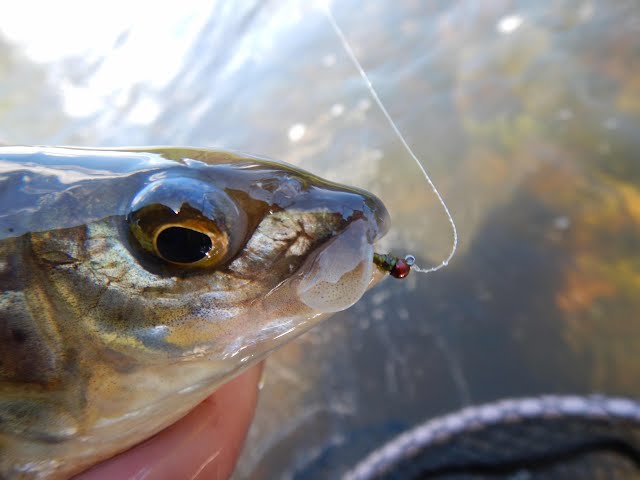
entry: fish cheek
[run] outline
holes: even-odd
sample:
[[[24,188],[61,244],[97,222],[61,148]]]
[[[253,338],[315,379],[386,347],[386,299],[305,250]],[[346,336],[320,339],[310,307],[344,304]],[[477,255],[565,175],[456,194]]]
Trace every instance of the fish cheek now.
[[[57,360],[58,355],[54,348],[43,341],[42,332],[38,331],[37,323],[29,311],[23,293],[7,291],[0,298],[0,346],[0,380],[17,381],[21,383],[34,383],[44,385],[48,384],[57,376],[58,364]]]

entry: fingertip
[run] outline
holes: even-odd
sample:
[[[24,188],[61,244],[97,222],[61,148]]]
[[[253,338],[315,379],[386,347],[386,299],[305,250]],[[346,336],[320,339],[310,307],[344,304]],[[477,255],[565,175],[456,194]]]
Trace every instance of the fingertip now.
[[[245,439],[256,406],[258,395],[258,385],[263,371],[263,361],[219,388],[215,393],[206,399],[182,419],[143,443],[138,445],[127,451],[92,468],[78,477],[84,480],[103,480],[117,478],[141,478],[159,480],[181,478],[202,479],[226,479],[231,475]]]

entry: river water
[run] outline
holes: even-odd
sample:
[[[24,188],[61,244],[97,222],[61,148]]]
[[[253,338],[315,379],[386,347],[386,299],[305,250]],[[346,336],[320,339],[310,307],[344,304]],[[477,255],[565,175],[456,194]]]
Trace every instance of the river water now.
[[[271,356],[257,416],[234,478],[334,478],[379,444],[416,423],[464,406],[506,397],[552,393],[601,393],[640,396],[640,147],[640,11],[635,0],[501,0],[473,1],[381,0],[336,2],[333,12],[382,99],[448,203],[460,230],[459,252],[447,268],[429,275],[412,275],[405,281],[387,280],[348,310]],[[336,180],[367,188],[382,198],[389,207],[394,224],[385,246],[397,254],[414,253],[423,266],[438,264],[448,253],[453,237],[441,206],[376,106],[323,13],[313,2],[181,1],[179,9],[150,2],[93,3],[63,0],[49,4],[32,1],[0,6],[0,138],[9,143],[107,146],[163,144],[229,148],[281,159]]]

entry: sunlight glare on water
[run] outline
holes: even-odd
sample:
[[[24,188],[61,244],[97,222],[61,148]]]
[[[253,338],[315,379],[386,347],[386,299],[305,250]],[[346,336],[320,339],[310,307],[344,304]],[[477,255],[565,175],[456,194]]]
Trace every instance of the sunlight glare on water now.
[[[186,0],[177,11],[174,5],[147,1],[133,2],[121,0],[107,3],[95,3],[76,0],[63,0],[59,2],[18,2],[1,14],[3,19],[0,30],[10,42],[23,47],[23,51],[32,61],[45,64],[65,58],[70,59],[79,58],[94,70],[88,82],[78,82],[62,68],[56,72],[61,90],[65,113],[73,117],[81,117],[99,113],[107,109],[120,108],[129,102],[137,85],[145,85],[145,93],[130,112],[129,120],[136,123],[151,122],[159,112],[161,99],[152,94],[170,83],[178,72],[172,66],[180,63],[205,24],[212,3],[208,0]],[[69,12],[66,16],[60,18],[60,12]],[[126,79],[135,79],[129,84]]]
[[[81,65],[84,71],[74,72],[62,65],[51,69],[52,81],[58,85],[65,113],[71,117],[89,117],[115,110],[127,110],[125,121],[136,124],[147,124],[154,121],[164,107],[163,89],[171,85],[184,70],[184,64],[210,18],[211,12],[216,11],[221,21],[236,11],[231,1],[186,0],[180,3],[180,9],[173,4],[148,1],[131,2],[123,0],[99,4],[88,3],[80,0],[63,0],[55,3],[32,1],[19,2],[2,11],[2,22],[0,32],[9,42],[21,48],[22,53],[35,63],[52,65],[64,61]],[[287,9],[288,15],[275,16],[261,26],[263,33],[259,42],[249,36],[241,38],[233,47],[233,52],[219,75],[231,76],[245,63],[278,46],[269,41],[279,29],[300,19],[301,13],[294,5]]]
[[[521,26],[523,21],[522,17],[518,15],[509,15],[500,19],[496,27],[498,31],[503,34],[508,34],[513,32]]]

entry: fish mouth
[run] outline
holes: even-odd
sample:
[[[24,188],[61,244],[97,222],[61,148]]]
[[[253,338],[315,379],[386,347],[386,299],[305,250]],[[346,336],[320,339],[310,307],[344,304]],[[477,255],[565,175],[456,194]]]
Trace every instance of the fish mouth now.
[[[350,222],[346,228],[320,248],[302,267],[300,280],[297,285],[297,293],[301,301],[313,309],[323,313],[334,313],[348,308],[357,302],[367,290],[384,278],[384,272],[374,264],[374,243],[382,238],[387,233],[389,226],[389,215],[383,203],[377,197],[365,192],[359,193],[366,207],[364,215]]]

